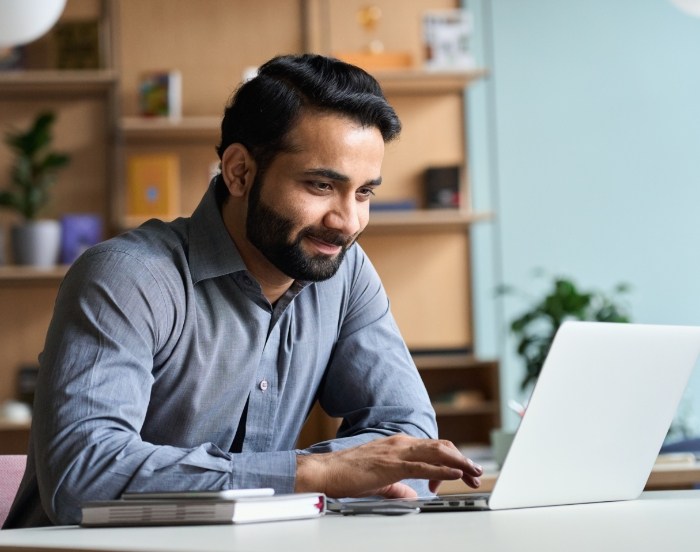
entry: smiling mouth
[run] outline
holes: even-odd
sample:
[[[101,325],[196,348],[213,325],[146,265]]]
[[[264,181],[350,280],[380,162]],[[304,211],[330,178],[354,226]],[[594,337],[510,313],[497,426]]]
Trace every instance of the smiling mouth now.
[[[327,255],[337,255],[342,250],[342,246],[337,244],[327,242],[319,239],[312,236],[305,236],[312,244],[317,251],[322,254]]]

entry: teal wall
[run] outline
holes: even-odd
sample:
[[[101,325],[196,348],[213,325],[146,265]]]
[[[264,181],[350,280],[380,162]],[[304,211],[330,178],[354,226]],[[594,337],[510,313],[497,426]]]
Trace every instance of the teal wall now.
[[[474,280],[477,353],[503,358],[502,385],[504,398],[519,397],[517,384],[523,372],[507,337],[506,323],[528,304],[515,298],[495,299],[494,288],[504,282],[537,294],[544,282],[532,276],[535,269],[574,278],[583,287],[610,290],[617,282],[628,282],[633,287],[629,300],[634,322],[700,325],[700,20],[679,12],[668,0],[467,0],[463,3],[475,13],[477,28],[473,46],[478,58],[490,71],[490,77],[470,91],[468,101],[469,154],[474,208],[495,211],[495,221],[474,228]],[[700,433],[700,367],[696,369],[682,408],[694,434]],[[515,424],[514,416],[507,416],[507,425]]]

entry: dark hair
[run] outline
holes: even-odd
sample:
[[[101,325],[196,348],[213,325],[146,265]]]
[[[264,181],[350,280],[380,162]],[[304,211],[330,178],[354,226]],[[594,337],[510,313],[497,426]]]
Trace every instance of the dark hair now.
[[[335,59],[318,55],[307,54],[275,57],[260,67],[257,76],[241,85],[227,104],[221,127],[221,143],[216,147],[220,159],[229,144],[240,143],[247,148],[256,161],[259,170],[263,172],[279,151],[285,151],[287,135],[303,111],[335,112],[349,117],[364,126],[376,127],[380,131],[385,143],[397,137],[401,129],[401,124],[394,110],[388,103],[377,81],[362,69]]]

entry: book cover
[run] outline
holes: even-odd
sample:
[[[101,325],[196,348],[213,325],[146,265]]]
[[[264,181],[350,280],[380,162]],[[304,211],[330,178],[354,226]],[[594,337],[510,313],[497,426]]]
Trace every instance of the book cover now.
[[[99,215],[86,213],[84,214],[68,214],[61,217],[61,249],[60,262],[63,264],[71,264],[88,248],[102,241],[103,237],[103,223],[102,219]]]
[[[140,154],[129,156],[127,163],[127,190],[126,213],[127,217],[153,217],[167,219],[171,219],[179,216],[180,206],[179,196],[180,186],[179,158],[173,154]]]
[[[178,120],[182,115],[182,104],[181,93],[182,87],[181,72],[174,71],[153,71],[141,74],[138,93],[139,101],[139,110],[142,117],[165,117]]]
[[[296,493],[267,496],[226,499],[187,498],[177,499],[145,500],[123,499],[108,501],[90,502],[83,505],[81,525],[88,527],[103,526],[178,525],[211,524],[236,524],[314,518],[323,515],[326,510],[326,496],[321,493]]]
[[[425,204],[428,209],[441,208],[459,208],[461,199],[460,196],[460,182],[462,170],[460,166],[447,166],[443,167],[430,167],[425,170],[424,191],[425,189]]]

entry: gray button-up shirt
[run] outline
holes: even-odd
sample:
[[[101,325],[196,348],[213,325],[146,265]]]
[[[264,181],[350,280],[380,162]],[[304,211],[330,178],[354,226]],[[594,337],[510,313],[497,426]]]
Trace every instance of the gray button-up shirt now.
[[[223,223],[212,185],[191,218],[167,223],[155,221],[90,249],[74,264],[61,286],[40,364],[27,472],[6,527],[79,522],[82,501],[115,498],[125,491],[272,487],[278,492],[293,492],[297,455],[345,448],[399,432],[422,437],[436,437],[435,417],[426,392],[389,309],[389,303],[376,272],[358,244],[350,248],[336,276],[321,283],[296,282],[272,307],[243,263]],[[302,426],[316,399],[330,415],[344,418],[337,438],[302,451],[293,448]],[[245,434],[240,452],[231,451],[246,403]],[[413,482],[420,492],[427,488]]]

